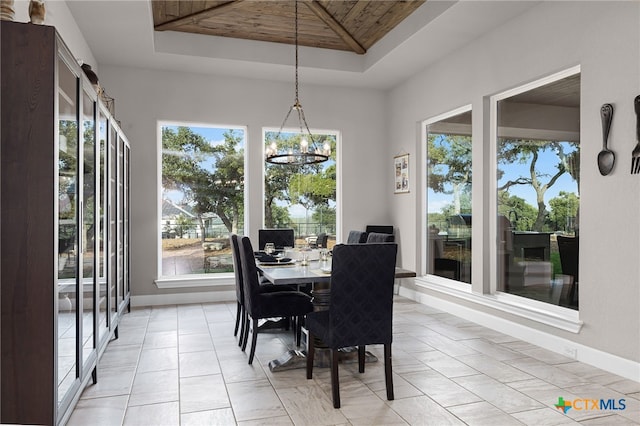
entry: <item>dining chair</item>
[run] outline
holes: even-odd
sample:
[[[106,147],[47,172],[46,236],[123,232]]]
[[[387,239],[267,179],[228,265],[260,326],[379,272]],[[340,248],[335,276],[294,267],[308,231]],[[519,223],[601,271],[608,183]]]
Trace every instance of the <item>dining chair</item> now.
[[[264,250],[266,243],[274,243],[276,249],[282,249],[285,247],[294,247],[295,243],[294,230],[287,228],[279,228],[275,229],[258,229],[258,250]]]
[[[365,229],[366,232],[369,233],[374,232],[388,234],[394,234],[394,227],[390,225],[367,225]]]
[[[329,310],[308,313],[306,320],[306,327],[308,331],[307,380],[312,378],[314,358],[316,349],[314,339],[319,338],[331,351],[330,359],[332,394],[334,408],[340,408],[339,380],[338,369],[340,348],[358,346],[359,373],[364,373],[365,346],[372,344],[384,344],[384,362],[387,400],[394,400],[391,353],[392,333],[393,293],[397,248],[397,244],[381,243],[378,244],[339,244],[333,248]]]
[[[243,285],[243,281],[240,263],[238,245],[238,236],[235,234],[231,234],[230,237],[232,252],[232,259],[235,279],[236,295],[237,302],[236,317],[234,332],[234,336],[236,337],[240,326],[239,346],[243,343],[243,334],[245,326],[244,292]]]
[[[562,272],[563,274],[571,276],[572,278],[569,297],[569,302],[573,304],[574,297],[579,284],[579,278],[578,274],[579,268],[579,237],[568,237],[557,235],[557,241]]]
[[[359,231],[353,230],[349,232],[347,240],[347,244],[354,244],[365,243],[367,240],[367,233],[363,231]]]
[[[244,283],[240,258],[239,237],[235,234],[230,234],[232,253],[232,257],[236,287],[237,308],[236,313],[236,319],[234,332],[235,337],[240,330],[240,335],[238,341],[238,346],[241,346],[244,352],[247,344],[248,332],[248,315],[245,306]],[[289,286],[276,286],[270,283],[260,282],[260,292],[270,292],[292,290],[293,288]]]
[[[301,326],[305,315],[314,310],[310,296],[301,292],[292,290],[265,292],[261,290],[257,268],[255,262],[253,247],[249,238],[245,236],[241,238],[239,246],[240,258],[244,289],[244,304],[247,315],[247,327],[245,331],[245,340],[249,339],[247,333],[252,332],[252,340],[248,364],[252,364],[255,354],[258,330],[258,320],[276,317],[295,317],[294,328],[296,339],[296,345],[300,346],[301,334]],[[251,320],[251,327],[249,328],[249,316]]]
[[[434,269],[433,274],[451,279],[458,281],[460,280],[461,272],[461,262],[457,260],[453,259],[445,258],[434,258]]]
[[[325,233],[321,233],[319,234],[318,234],[315,245],[316,248],[327,248],[328,235]]]
[[[372,232],[367,235],[367,238],[366,243],[375,243],[390,242],[394,242],[394,235],[385,233]]]

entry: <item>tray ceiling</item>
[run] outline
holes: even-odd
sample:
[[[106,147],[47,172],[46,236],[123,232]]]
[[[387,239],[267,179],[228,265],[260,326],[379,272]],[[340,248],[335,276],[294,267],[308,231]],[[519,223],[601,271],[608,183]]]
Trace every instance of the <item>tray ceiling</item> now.
[[[181,0],[152,0],[152,6],[154,29],[158,31],[173,31],[281,43],[294,44],[295,12],[294,1],[236,0],[201,1]],[[299,45],[352,52],[363,54],[390,31],[425,2],[425,0],[392,1],[388,0],[353,0],[349,1],[327,0],[301,0],[298,5],[299,23]]]

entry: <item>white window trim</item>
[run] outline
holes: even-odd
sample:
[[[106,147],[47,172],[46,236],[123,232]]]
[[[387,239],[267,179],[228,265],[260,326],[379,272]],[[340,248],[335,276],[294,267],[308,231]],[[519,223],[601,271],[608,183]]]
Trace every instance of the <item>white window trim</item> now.
[[[232,273],[220,273],[216,274],[203,274],[181,275],[161,277],[153,281],[159,289],[189,288],[200,287],[212,287],[227,286],[231,285],[235,286],[235,275]]]
[[[497,106],[498,101],[542,86],[556,81],[563,78],[580,73],[580,65],[578,65],[550,75],[545,77],[491,96],[489,98],[490,109],[489,118],[489,143],[488,143],[490,163],[487,173],[491,173],[489,180],[490,187],[487,199],[489,204],[488,209],[489,219],[489,235],[494,236],[498,234],[497,215],[498,217],[497,198]],[[497,262],[498,256],[496,244],[490,244],[490,257],[489,292],[492,297],[501,297],[507,295],[510,297],[505,300],[515,297],[517,299],[526,299],[498,291],[497,288],[498,277]],[[556,305],[545,304],[551,307]]]
[[[422,213],[420,217],[421,225],[421,238],[419,239],[421,246],[417,253],[419,257],[417,264],[421,273],[426,274],[428,270],[427,264],[428,252],[428,225],[427,221],[428,207],[428,202],[426,181],[427,177],[427,168],[422,166],[421,183],[425,190],[420,192],[423,198],[420,203]],[[422,121],[421,128],[421,138],[420,142],[421,150],[421,164],[426,165],[428,155],[426,145],[427,138],[428,134],[427,129],[429,125],[450,117],[464,113],[472,110],[472,104],[467,104],[444,113]],[[435,278],[438,282],[438,276],[428,274],[428,276]],[[471,287],[471,284],[463,283],[463,285]],[[473,148],[473,134],[472,136],[472,150]]]
[[[490,244],[489,257],[489,284],[488,293],[477,295],[475,302],[504,312],[574,333],[580,333],[583,323],[579,318],[579,311],[513,295],[497,290],[497,280],[498,276],[497,263],[498,254],[496,244]],[[488,231],[489,236],[497,235],[497,177],[497,107],[498,101],[544,85],[581,72],[578,65],[537,80],[500,93],[489,97],[489,144],[488,142],[490,164],[486,173],[490,173],[489,180],[490,185],[489,196],[485,198],[488,203],[489,224]]]
[[[423,189],[418,197],[421,208],[420,227],[421,231],[420,246],[417,252],[418,258],[416,264],[420,266],[419,275],[415,280],[415,286],[450,297],[483,306],[528,320],[573,333],[579,333],[584,323],[580,319],[579,311],[497,291],[497,244],[489,244],[489,262],[483,264],[483,268],[488,268],[488,275],[483,270],[481,276],[488,277],[488,285],[484,282],[475,286],[441,277],[427,274],[427,222],[426,167],[421,174],[421,185]],[[473,149],[489,149],[488,164],[483,164],[483,179],[474,179],[474,187],[486,177],[489,181],[489,196],[484,198],[483,212],[489,215],[488,227],[482,227],[486,231],[481,235],[485,239],[497,234],[497,223],[493,218],[497,217],[497,148],[495,143],[497,135],[497,101],[581,72],[580,66],[578,65],[534,81],[489,97],[489,120],[483,120],[483,125],[489,124],[489,141],[479,145],[472,143]],[[471,110],[471,105],[466,105],[423,121],[421,125],[419,148],[422,164],[426,164],[427,156],[427,149],[423,146],[427,136],[427,125],[466,111]],[[477,230],[472,234],[477,235],[481,227],[477,224]],[[483,288],[483,292],[473,291],[474,288]]]
[[[473,293],[468,284],[458,282],[446,279],[439,280],[434,276],[423,276],[415,278],[415,285],[451,297],[491,308],[509,314],[577,334],[581,330],[583,323],[579,318],[579,312],[575,310],[504,293],[490,294]]]

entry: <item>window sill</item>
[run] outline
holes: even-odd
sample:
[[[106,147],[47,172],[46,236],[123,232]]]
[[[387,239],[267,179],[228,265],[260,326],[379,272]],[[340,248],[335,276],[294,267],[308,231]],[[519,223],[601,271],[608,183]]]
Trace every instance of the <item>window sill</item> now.
[[[222,273],[214,275],[210,274],[204,275],[183,275],[168,277],[161,277],[153,281],[159,289],[185,288],[202,287],[210,287],[235,285],[235,278],[233,274],[229,273]]]
[[[416,286],[481,305],[529,320],[574,333],[579,333],[584,323],[579,318],[579,311],[574,310],[504,293],[488,294],[473,293],[470,286],[456,282],[446,283],[442,280],[431,280],[430,277],[423,276],[415,279]]]

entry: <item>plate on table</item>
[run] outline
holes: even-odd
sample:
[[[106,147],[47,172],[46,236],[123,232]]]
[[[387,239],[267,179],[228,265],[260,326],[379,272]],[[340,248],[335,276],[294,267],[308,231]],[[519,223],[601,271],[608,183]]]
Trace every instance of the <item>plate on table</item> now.
[[[331,274],[331,268],[330,266],[328,267],[322,267],[320,268],[321,272],[325,273],[326,274]]]

